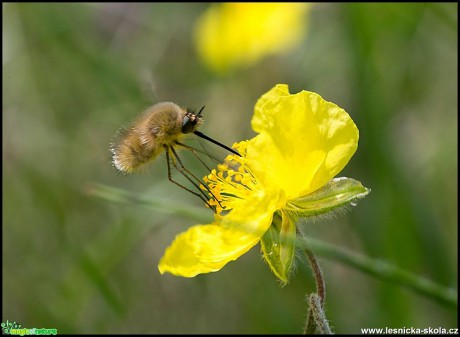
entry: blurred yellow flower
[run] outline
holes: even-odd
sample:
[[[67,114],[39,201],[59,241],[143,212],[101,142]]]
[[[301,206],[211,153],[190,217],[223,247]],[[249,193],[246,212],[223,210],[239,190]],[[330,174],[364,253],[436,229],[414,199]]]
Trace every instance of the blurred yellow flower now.
[[[300,42],[307,30],[307,15],[311,5],[306,3],[224,3],[210,5],[204,14],[197,20],[194,37],[197,51],[202,60],[212,69],[217,72],[224,72],[232,68],[242,66],[248,66],[256,62],[266,55],[283,52]]]
[[[323,213],[362,197],[369,192],[360,183],[348,178],[332,179],[348,162],[356,150],[358,143],[358,130],[352,119],[343,109],[323,99],[316,93],[305,91],[290,95],[287,85],[277,85],[257,101],[251,127],[259,134],[252,139],[233,145],[242,156],[231,155],[204,179],[215,198],[209,202],[218,210],[213,224],[197,225],[178,235],[161,260],[158,267],[161,274],[168,272],[179,276],[192,277],[198,274],[218,271],[227,263],[238,258],[261,240],[264,256],[273,271],[280,280],[286,283],[294,254],[295,224],[298,216],[306,217]]]

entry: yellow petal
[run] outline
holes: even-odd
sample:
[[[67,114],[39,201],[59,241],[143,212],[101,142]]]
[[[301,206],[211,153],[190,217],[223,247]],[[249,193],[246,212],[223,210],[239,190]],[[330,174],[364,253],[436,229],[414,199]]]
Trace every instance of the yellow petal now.
[[[321,96],[313,92],[303,91],[297,94],[289,94],[287,85],[277,85],[257,102],[252,123],[254,130],[260,134],[248,142],[247,157],[251,164],[252,169],[262,183],[273,188],[277,186],[285,191],[287,200],[311,193],[325,184],[342,170],[357,149],[359,135],[358,130],[350,116],[342,109],[333,103],[325,101]]]
[[[233,67],[250,65],[268,54],[283,52],[300,41],[306,30],[307,19],[305,15],[310,7],[308,3],[224,3],[211,5],[203,15],[197,21],[195,32],[195,41],[198,53],[205,63],[210,66],[213,70],[223,72]]]
[[[218,218],[214,224],[193,226],[185,232],[178,235],[166,251],[158,266],[161,275],[167,272],[178,276],[193,277],[198,274],[218,271],[229,262],[235,260],[259,242],[261,237],[269,228],[277,199],[276,197],[267,195],[255,195],[248,199],[248,204],[232,211],[223,218]]]
[[[161,274],[168,272],[178,276],[189,277],[193,277],[198,274],[218,271],[227,263],[236,259],[258,243],[260,237],[251,235],[241,235],[241,232],[230,229],[223,228],[217,225],[199,225],[190,228],[189,230],[177,236],[173,243],[166,251],[164,256],[160,262],[158,267]]]
[[[284,84],[278,84],[266,93],[261,96],[256,103],[253,116],[251,122],[252,127],[254,131],[260,133],[271,127],[273,127],[274,115],[276,112],[273,110],[268,110],[263,108],[266,103],[270,101],[273,101],[281,97],[288,96],[290,95],[288,85]]]

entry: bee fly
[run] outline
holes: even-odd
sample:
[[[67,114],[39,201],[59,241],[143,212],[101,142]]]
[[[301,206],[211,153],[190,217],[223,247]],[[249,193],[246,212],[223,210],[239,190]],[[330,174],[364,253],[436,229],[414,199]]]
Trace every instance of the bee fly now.
[[[180,147],[190,150],[209,171],[211,170],[197,154],[198,152],[211,157],[211,155],[181,142],[185,135],[193,133],[199,137],[215,144],[234,154],[240,156],[238,152],[198,131],[198,126],[203,123],[202,113],[204,105],[197,114],[189,109],[184,109],[171,102],[162,102],[152,106],[136,119],[129,129],[122,129],[110,147],[112,155],[112,165],[120,172],[126,174],[134,172],[145,164],[154,160],[165,150],[166,155],[168,172],[168,179],[173,183],[197,196],[213,209],[208,203],[209,197],[200,187],[201,181],[185,168],[175,148]],[[176,169],[195,187],[198,192],[192,190],[173,180],[171,172],[171,165]],[[211,191],[205,186],[208,192],[212,195]]]

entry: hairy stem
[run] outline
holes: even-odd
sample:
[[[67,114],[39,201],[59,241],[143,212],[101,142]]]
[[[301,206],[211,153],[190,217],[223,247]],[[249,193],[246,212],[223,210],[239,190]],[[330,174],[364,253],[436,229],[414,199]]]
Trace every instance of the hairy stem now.
[[[313,316],[318,330],[320,334],[333,334],[333,333],[330,327],[324,311],[324,307],[321,301],[321,299],[316,293],[311,294],[309,299],[310,311]]]
[[[305,326],[304,334],[314,334],[318,329],[321,334],[333,334],[329,326],[324,310],[324,306],[326,294],[326,286],[321,268],[315,256],[311,250],[306,244],[306,239],[298,225],[296,229],[298,235],[303,241],[303,248],[312,269],[316,285],[316,293],[312,293],[309,297],[309,309]]]

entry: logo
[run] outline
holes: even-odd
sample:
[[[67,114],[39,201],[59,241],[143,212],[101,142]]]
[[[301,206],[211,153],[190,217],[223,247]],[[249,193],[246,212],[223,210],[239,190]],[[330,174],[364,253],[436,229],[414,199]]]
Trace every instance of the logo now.
[[[21,324],[19,324],[15,321],[11,322],[7,320],[6,322],[2,322],[1,325],[4,334],[24,336],[25,335],[56,335],[57,333],[57,329],[35,328],[30,329],[26,328],[21,328]]]

